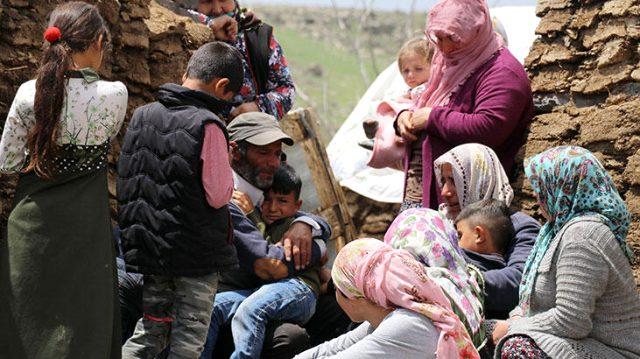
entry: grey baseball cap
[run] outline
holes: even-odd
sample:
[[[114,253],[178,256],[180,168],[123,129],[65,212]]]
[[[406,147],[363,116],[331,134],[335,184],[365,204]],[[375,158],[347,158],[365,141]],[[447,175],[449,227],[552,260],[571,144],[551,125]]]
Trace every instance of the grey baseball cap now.
[[[238,116],[226,126],[231,141],[245,141],[257,146],[262,146],[270,144],[280,140],[291,147],[294,143],[293,139],[284,133],[281,128],[279,123],[274,116],[260,112],[248,112]]]

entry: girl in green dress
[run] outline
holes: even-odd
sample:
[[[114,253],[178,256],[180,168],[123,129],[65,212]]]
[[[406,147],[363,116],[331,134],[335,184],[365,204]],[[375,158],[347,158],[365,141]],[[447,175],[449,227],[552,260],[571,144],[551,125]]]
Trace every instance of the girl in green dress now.
[[[36,78],[21,85],[10,108],[0,144],[0,172],[20,174],[7,227],[0,244],[0,336],[0,353],[9,358],[120,358],[120,339],[119,308],[117,304],[114,248],[111,234],[107,184],[107,154],[110,140],[118,133],[126,112],[128,91],[122,83],[101,81],[96,71],[101,67],[104,47],[109,43],[109,31],[97,8],[83,2],[70,2],[57,6],[50,15],[42,61]]]

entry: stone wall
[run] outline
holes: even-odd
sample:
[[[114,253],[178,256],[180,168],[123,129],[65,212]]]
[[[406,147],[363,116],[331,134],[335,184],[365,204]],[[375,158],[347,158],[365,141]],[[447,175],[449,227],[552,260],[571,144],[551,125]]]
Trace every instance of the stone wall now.
[[[127,120],[134,108],[153,100],[153,94],[159,85],[166,82],[178,82],[181,77],[192,51],[210,40],[211,33],[205,26],[197,25],[191,20],[174,14],[171,10],[176,10],[169,0],[129,0],[125,1],[109,0],[88,1],[97,4],[103,16],[109,24],[113,39],[111,50],[105,54],[105,63],[100,71],[103,78],[125,82],[129,92],[128,113]],[[41,53],[43,31],[46,25],[46,16],[60,1],[10,0],[1,0],[0,15],[0,96],[0,128],[2,128],[8,111],[14,96],[20,84],[34,77]],[[0,228],[4,227],[11,205],[11,197],[16,180],[16,176],[0,176]],[[115,195],[114,168],[114,153],[119,152],[119,144],[116,140],[112,147],[109,188],[111,196]]]
[[[352,216],[357,235],[356,238],[373,238],[382,239],[387,229],[399,211],[400,204],[394,204],[378,202],[363,196],[342,186],[345,192],[345,196],[348,203],[349,210]]]
[[[638,40],[640,36],[640,0],[616,0],[606,1],[584,0],[540,0],[536,9],[541,21],[536,31],[541,36],[534,44],[526,61],[526,67],[531,79],[536,105],[539,112],[531,127],[527,142],[520,154],[520,159],[533,155],[553,146],[564,144],[573,144],[587,148],[596,153],[609,171],[633,215],[633,223],[628,237],[636,253],[640,255],[640,52]],[[517,203],[525,210],[531,212],[536,210],[529,185],[524,183],[524,175],[521,170],[516,186],[518,194]]]

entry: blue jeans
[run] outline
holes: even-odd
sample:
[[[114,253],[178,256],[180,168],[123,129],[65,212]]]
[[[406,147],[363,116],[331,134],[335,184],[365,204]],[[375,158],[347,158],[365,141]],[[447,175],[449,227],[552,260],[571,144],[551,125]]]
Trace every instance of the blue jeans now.
[[[277,282],[266,284],[259,288],[218,293],[215,298],[211,321],[204,350],[200,359],[211,359],[220,328],[231,320],[232,333],[236,349],[230,358],[259,358],[262,350],[266,325],[270,322],[277,321],[298,324],[305,324],[315,312],[316,297],[312,290],[302,281],[296,278],[289,278]]]

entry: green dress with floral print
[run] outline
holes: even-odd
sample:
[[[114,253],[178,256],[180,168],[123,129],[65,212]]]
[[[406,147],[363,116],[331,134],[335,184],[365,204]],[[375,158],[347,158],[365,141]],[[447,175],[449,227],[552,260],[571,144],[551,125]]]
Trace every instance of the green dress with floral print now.
[[[44,179],[31,172],[20,174],[6,231],[6,238],[0,244],[0,322],[4,324],[0,334],[0,353],[8,358],[120,358],[120,325],[114,245],[112,239],[107,184],[107,155],[110,140],[119,130],[126,110],[127,92],[123,84],[80,78],[70,78],[66,87],[66,101],[61,117],[58,154],[50,163],[53,174],[52,179]],[[33,112],[34,81],[29,81],[21,86],[12,105],[0,144],[0,170],[7,172],[21,171],[28,159],[26,148],[26,135],[35,123]]]

